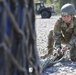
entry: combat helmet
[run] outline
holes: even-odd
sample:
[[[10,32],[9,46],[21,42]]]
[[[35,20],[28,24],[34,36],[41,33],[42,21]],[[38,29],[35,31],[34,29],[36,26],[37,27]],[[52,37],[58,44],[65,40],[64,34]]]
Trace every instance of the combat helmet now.
[[[75,15],[76,13],[75,6],[74,8],[73,4],[68,3],[64,5],[61,7],[61,15],[65,16],[68,15]]]

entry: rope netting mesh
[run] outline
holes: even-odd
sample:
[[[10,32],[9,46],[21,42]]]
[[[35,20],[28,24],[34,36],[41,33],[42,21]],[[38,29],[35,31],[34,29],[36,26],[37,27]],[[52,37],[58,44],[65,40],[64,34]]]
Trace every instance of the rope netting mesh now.
[[[0,0],[0,75],[40,75],[40,66],[39,59],[36,46],[36,40],[35,23],[35,18],[34,5],[34,1],[32,0]]]

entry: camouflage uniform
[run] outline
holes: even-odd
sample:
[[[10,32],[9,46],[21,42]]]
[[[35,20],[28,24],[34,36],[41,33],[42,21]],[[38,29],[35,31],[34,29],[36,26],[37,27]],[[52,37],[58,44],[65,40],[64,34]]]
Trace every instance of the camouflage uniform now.
[[[71,48],[70,55],[71,53],[71,57],[72,61],[74,59],[76,59],[76,52],[75,54],[76,50],[75,51],[76,47],[76,19],[74,16],[73,19],[71,22],[72,23],[66,23],[61,19],[63,18],[59,18],[59,19],[56,23],[54,29],[55,30],[50,31],[48,38],[48,46],[49,52],[48,53],[52,54],[53,52],[53,46],[55,45],[56,48],[61,48],[61,44],[66,44],[67,47]]]
[[[60,50],[61,48],[65,51],[68,49],[69,49],[70,53],[71,60],[76,61],[76,49],[75,51],[76,47],[76,18],[74,16],[76,13],[75,7],[71,4],[67,3],[68,4],[63,5],[61,9],[61,15],[64,16],[61,18],[59,18],[54,27],[54,30],[51,30],[48,36],[48,47],[47,45],[48,49],[48,54],[53,54],[53,52],[54,48],[52,47],[56,47],[56,51],[57,50],[52,59],[52,60],[48,58],[52,58],[48,56],[52,56],[50,55],[48,55],[47,59],[42,66],[42,68],[43,72],[45,68],[46,69],[48,66],[49,64],[49,66],[53,64],[54,63],[56,62],[54,61],[61,61],[59,60],[63,59],[63,55],[65,52],[63,54],[62,54]],[[65,20],[65,18],[63,19],[63,17],[69,17],[67,16],[70,16],[71,20],[71,22],[70,23],[66,23]],[[64,44],[66,45],[62,48],[62,46],[60,45]],[[69,18],[66,19],[68,20]]]

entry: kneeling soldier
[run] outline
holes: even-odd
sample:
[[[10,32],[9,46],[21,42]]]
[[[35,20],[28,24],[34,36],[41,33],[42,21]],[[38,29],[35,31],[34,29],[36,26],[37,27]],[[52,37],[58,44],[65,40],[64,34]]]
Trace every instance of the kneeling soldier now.
[[[61,52],[62,47],[61,44],[65,44],[65,46],[63,48],[65,51],[69,49],[70,50],[70,54],[71,60],[76,61],[76,18],[74,16],[76,13],[75,8],[72,4],[66,3],[68,4],[63,5],[61,9],[61,16],[57,21],[55,24],[54,29],[55,30],[50,31],[50,32],[48,36],[48,47],[47,45],[49,52],[48,50],[48,54],[53,54],[53,50],[55,47],[57,51],[60,52]]]

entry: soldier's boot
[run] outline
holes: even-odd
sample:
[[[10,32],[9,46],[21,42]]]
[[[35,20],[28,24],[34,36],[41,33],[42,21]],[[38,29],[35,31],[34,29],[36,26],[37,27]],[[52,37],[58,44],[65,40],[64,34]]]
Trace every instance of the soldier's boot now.
[[[53,35],[53,30],[51,30],[48,36],[48,45],[47,46],[48,50],[48,54],[46,54],[43,56],[42,57],[42,58],[46,58],[49,54],[52,55],[53,53],[53,46],[54,42]]]
[[[76,62],[76,47],[74,47],[70,52],[70,56],[71,60]]]

